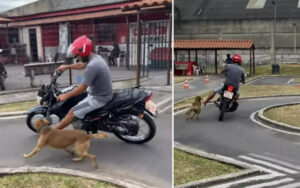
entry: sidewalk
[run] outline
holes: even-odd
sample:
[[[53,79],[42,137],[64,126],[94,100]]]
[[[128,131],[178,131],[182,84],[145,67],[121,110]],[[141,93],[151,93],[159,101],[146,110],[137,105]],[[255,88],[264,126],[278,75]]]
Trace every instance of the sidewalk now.
[[[5,67],[8,73],[8,77],[5,81],[6,91],[11,91],[28,89],[32,89],[30,86],[30,79],[29,77],[25,77],[24,72],[24,66],[22,65],[5,65]],[[110,69],[112,81],[114,82],[122,80],[135,79],[136,77],[136,70],[134,69],[130,70],[126,70],[126,68],[124,67],[109,67]],[[43,75],[39,76],[34,77],[34,83],[35,87],[39,88],[42,84],[49,84],[50,82],[50,75]],[[72,70],[72,84],[77,84],[79,80],[79,76],[83,76],[84,70]],[[58,79],[57,83],[60,85],[69,85],[69,72],[68,70]],[[149,77],[147,78],[153,78],[159,76],[165,77],[166,80],[166,71],[155,71],[150,70],[149,73]],[[166,84],[166,82],[167,81],[163,82],[160,79],[160,83],[162,83]],[[150,85],[155,85],[154,83],[150,83]]]
[[[37,92],[38,88],[36,89],[27,91],[25,90],[20,90],[16,92],[12,92],[5,94],[4,93],[0,94],[0,104],[5,104],[15,102],[20,102],[32,100],[36,100]],[[147,86],[146,88],[153,91],[154,95],[153,96],[154,101],[157,102],[165,98],[172,98],[172,93],[171,95],[172,90],[171,86]],[[113,82],[113,89],[119,89],[128,88],[136,85],[135,80],[127,80],[129,81],[125,81]],[[141,80],[142,86],[143,85],[143,81],[151,82],[151,79],[145,79],[145,78]]]

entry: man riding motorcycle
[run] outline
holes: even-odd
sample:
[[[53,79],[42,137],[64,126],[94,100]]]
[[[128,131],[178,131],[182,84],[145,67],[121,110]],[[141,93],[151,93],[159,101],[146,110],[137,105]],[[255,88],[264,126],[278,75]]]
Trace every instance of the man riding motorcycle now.
[[[245,84],[245,73],[242,67],[241,68],[242,59],[240,55],[235,54],[235,55],[232,56],[232,64],[225,64],[225,69],[220,73],[225,73],[226,79],[224,83],[223,83],[212,92],[207,98],[204,102],[204,105],[206,105],[216,94],[217,93],[221,95],[224,90],[224,86],[227,85],[233,85],[236,90],[236,96],[234,100],[234,105],[236,109],[237,107],[237,101],[239,97],[240,92],[239,87],[240,82],[243,82],[241,83]]]
[[[57,97],[57,101],[64,101],[75,96],[77,96],[87,91],[88,93],[87,97],[74,106],[56,127],[56,129],[62,129],[69,125],[75,117],[79,119],[83,119],[86,114],[104,106],[112,99],[112,83],[109,69],[104,59],[98,55],[92,52],[92,41],[84,35],[76,39],[68,48],[67,57],[77,57],[81,62],[69,65],[62,65],[57,69],[63,72],[68,69],[85,69],[83,78],[83,82],[75,89],[67,93],[61,94]]]

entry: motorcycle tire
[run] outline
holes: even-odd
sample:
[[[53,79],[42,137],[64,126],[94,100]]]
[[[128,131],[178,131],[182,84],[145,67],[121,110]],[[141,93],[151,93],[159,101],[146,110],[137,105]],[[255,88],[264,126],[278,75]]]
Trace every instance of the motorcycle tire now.
[[[0,86],[1,90],[5,90],[6,88],[5,89],[4,79],[2,77],[0,81]]]
[[[145,143],[149,141],[155,136],[156,132],[156,128],[155,124],[153,120],[148,114],[144,114],[144,118],[143,119],[146,123],[149,129],[149,135],[147,135],[147,137],[141,140],[137,140],[131,139],[130,138],[135,136],[126,136],[116,133],[114,133],[118,138],[126,142],[136,144],[141,144]],[[132,114],[127,114],[129,115],[133,115],[137,117],[138,117],[138,115]]]
[[[227,107],[227,104],[224,100],[221,108],[220,113],[218,120],[220,121],[223,121],[225,112]]]
[[[34,132],[37,132],[33,125],[32,120],[33,122],[32,118],[35,116],[41,115],[40,116],[41,118],[46,116],[46,112],[41,112],[37,111],[39,112],[32,112],[28,114],[26,121],[26,123],[29,129],[30,129]]]

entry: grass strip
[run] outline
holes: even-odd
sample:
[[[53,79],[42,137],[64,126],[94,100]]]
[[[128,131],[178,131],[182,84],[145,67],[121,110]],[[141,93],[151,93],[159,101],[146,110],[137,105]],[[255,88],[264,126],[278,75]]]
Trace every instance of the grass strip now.
[[[267,97],[279,95],[300,95],[300,87],[294,86],[289,86],[283,85],[285,86],[279,85],[242,85],[241,87],[241,91],[240,98],[259,97]],[[175,108],[191,104],[194,100],[194,96],[193,98],[191,98],[175,104],[174,106]],[[209,94],[211,92],[207,92],[203,94],[200,96],[205,100]],[[218,93],[212,101],[216,100],[219,96]]]
[[[23,187],[27,188],[31,187],[38,188],[118,188],[118,186],[109,183],[98,181],[93,180],[79,177],[63,175],[56,174],[40,173],[21,173],[23,174],[7,175],[0,178],[0,187],[10,188]]]
[[[27,111],[32,108],[32,107],[37,106],[37,102],[35,99],[34,101],[18,102],[11,103],[7,104],[1,104],[0,107],[0,113],[10,112],[19,111]]]
[[[273,120],[287,124],[295,127],[300,128],[300,123],[299,119],[300,115],[300,105],[288,105],[290,106],[285,106],[277,107],[269,109],[264,112],[264,116],[272,120]]]
[[[205,158],[191,154],[175,149],[174,152],[174,182],[175,186],[188,183],[192,181],[200,180],[213,177],[236,172],[242,169],[240,169],[234,166],[226,164],[213,160]]]

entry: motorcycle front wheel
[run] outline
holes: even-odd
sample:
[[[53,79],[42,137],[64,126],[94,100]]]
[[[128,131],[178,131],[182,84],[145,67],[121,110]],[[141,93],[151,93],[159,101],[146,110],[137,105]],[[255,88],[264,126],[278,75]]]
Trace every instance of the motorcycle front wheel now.
[[[137,135],[133,136],[125,135],[117,133],[114,133],[118,138],[126,142],[131,143],[137,144],[141,144],[145,143],[149,141],[155,136],[156,132],[156,128],[155,124],[153,120],[148,114],[144,114],[144,116],[145,117],[141,118],[137,115],[131,114],[127,114],[125,115],[121,115],[124,117],[129,117],[134,119],[139,122],[138,123],[139,129]]]
[[[29,129],[30,129],[34,132],[37,132],[34,126],[34,124],[35,120],[39,119],[46,118],[46,112],[45,112],[35,111],[37,112],[32,112],[28,114],[26,121],[26,123]],[[57,115],[53,114],[51,114],[50,117],[51,121],[51,125],[56,124],[60,121],[60,119]]]

